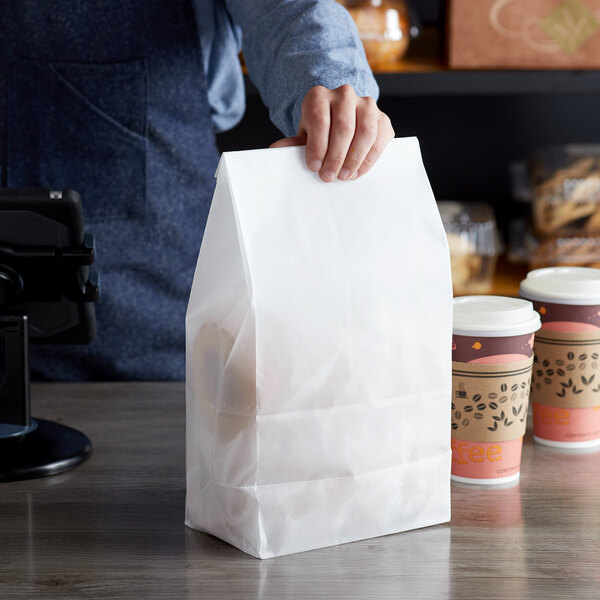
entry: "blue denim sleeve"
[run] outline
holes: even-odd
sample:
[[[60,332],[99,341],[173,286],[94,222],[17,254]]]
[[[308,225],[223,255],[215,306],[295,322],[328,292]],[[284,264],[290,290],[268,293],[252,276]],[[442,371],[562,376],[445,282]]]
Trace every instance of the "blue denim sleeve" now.
[[[302,99],[311,87],[318,85],[333,89],[345,84],[351,84],[359,96],[378,97],[378,88],[369,66],[353,20],[345,8],[334,0],[225,0],[226,7],[236,26],[241,28],[243,50],[250,78],[259,90],[262,100],[268,108],[271,120],[287,136],[295,135],[299,125]]]
[[[238,57],[241,46],[241,31],[231,22],[231,16],[227,11],[223,0],[192,0],[199,34],[199,41],[202,53],[203,67],[207,83],[207,93],[213,123],[217,132],[224,131],[235,126],[242,118],[245,108],[245,97],[243,76]]]

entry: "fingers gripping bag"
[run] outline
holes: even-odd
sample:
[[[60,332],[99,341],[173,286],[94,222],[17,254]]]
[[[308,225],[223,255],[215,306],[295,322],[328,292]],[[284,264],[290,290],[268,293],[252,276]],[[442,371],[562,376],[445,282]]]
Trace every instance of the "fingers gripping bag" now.
[[[217,173],[217,184],[197,264],[187,313],[186,438],[187,482],[186,525],[218,537],[256,557],[268,558],[446,522],[450,516],[450,430],[452,299],[449,255],[445,234],[415,138],[393,140],[370,172],[355,181],[324,183],[305,166],[304,146],[223,153]]]

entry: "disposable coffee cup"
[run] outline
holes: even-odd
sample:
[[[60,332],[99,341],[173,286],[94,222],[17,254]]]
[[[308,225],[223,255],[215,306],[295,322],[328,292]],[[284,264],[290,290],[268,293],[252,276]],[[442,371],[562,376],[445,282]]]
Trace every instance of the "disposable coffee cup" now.
[[[526,429],[533,354],[534,334],[540,327],[540,318],[529,301],[499,296],[467,296],[454,299],[452,353],[452,459],[451,478],[457,482],[479,484],[504,484],[519,479],[523,436]]]
[[[542,327],[535,337],[531,398],[533,413],[533,430],[535,442],[549,446],[567,448],[587,448],[600,446],[600,270],[581,267],[552,267],[530,271],[520,285],[520,295],[532,301],[541,318]]]

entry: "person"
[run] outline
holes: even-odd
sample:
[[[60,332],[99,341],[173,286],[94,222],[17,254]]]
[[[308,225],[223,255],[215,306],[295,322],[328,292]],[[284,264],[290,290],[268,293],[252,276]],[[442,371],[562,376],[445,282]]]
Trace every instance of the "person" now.
[[[324,182],[360,177],[372,166],[394,134],[389,118],[376,107],[378,90],[352,19],[336,0],[109,0],[84,2],[79,0],[2,0],[0,19],[0,113],[8,117],[0,123],[0,175],[3,187],[43,186],[52,189],[73,188],[82,194],[86,229],[96,234],[96,268],[101,275],[102,295],[96,306],[98,329],[96,339],[86,347],[35,346],[31,352],[31,375],[45,380],[184,380],[185,312],[194,269],[214,187],[214,174],[218,160],[214,133],[234,127],[244,112],[243,78],[238,57],[242,44],[249,75],[257,87],[274,123],[286,136],[272,146],[306,144],[306,163]]]

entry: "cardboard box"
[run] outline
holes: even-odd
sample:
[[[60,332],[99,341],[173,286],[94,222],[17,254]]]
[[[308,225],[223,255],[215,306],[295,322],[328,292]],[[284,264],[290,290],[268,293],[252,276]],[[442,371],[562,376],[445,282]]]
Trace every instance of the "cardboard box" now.
[[[448,16],[448,59],[450,68],[467,69],[495,68],[503,69],[600,69],[600,0],[450,0]]]

